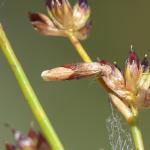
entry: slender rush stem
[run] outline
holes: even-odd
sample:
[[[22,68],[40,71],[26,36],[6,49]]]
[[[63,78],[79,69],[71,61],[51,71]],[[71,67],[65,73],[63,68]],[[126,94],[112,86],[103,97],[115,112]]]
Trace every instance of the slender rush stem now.
[[[133,137],[133,138],[135,145],[135,149],[138,150],[144,150],[144,146],[142,138],[142,134],[140,130],[137,126],[138,125],[134,124],[132,126],[131,124],[131,129]]]
[[[79,40],[72,34],[68,33],[69,38],[71,42],[76,49],[81,58],[86,62],[92,62],[92,60],[84,49]]]
[[[71,42],[76,49],[82,59],[86,62],[92,62],[92,60],[84,49],[79,40],[72,34],[68,34],[68,36]],[[143,140],[142,135],[140,130],[137,126],[135,122],[133,123],[135,124],[129,124],[132,130],[132,135],[133,137],[136,150],[144,150]],[[132,117],[132,116],[128,110],[128,114],[124,114],[124,117],[126,118],[130,117],[128,118]],[[98,80],[100,84],[102,83],[100,79],[98,77]],[[119,111],[123,108],[119,108],[117,107]],[[112,96],[111,93],[110,96]],[[128,124],[130,122],[129,120]],[[124,110],[126,110],[125,108]]]
[[[49,120],[40,103],[28,80],[17,58],[14,53],[12,48],[7,38],[3,29],[2,25],[0,25],[0,46],[10,66],[14,73],[17,80],[24,95],[30,107],[38,122],[46,138],[51,146],[53,150],[64,150],[64,149],[61,143],[58,138],[58,137],[53,128],[50,121]]]

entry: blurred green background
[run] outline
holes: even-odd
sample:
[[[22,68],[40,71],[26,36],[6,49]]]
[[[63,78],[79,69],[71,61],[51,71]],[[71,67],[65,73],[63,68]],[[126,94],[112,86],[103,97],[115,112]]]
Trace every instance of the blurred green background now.
[[[37,12],[46,12],[44,0],[0,0],[0,20],[3,24],[16,54],[21,62],[23,67],[33,86],[44,108],[51,120],[62,142],[67,150],[98,150],[102,149],[109,150],[111,149],[108,141],[108,137],[106,127],[106,120],[110,113],[110,108],[106,92],[100,87],[94,79],[77,80],[62,82],[52,82],[48,83],[43,81],[40,76],[41,72],[46,69],[55,67],[63,64],[80,62],[82,61],[71,44],[68,39],[57,37],[45,37],[34,31],[29,21],[27,13],[30,11]],[[130,45],[133,44],[141,59],[145,53],[150,54],[150,1],[146,0],[127,0],[123,1],[117,0],[89,0],[89,4],[91,5],[92,12],[93,28],[91,34],[87,40],[82,42],[82,43],[94,61],[98,58],[106,59],[112,62],[117,61],[120,66],[123,67],[127,56]],[[5,128],[3,124],[8,122],[16,128],[26,132],[30,126],[30,123],[35,120],[23,96],[4,56],[1,52],[0,55],[0,149],[4,150],[4,142],[8,141],[12,141],[12,135],[9,129]],[[141,112],[139,120],[139,125],[143,132],[144,141],[146,150],[150,149],[150,144],[149,140],[150,136],[150,110],[145,110]],[[73,4],[76,0],[72,0]]]

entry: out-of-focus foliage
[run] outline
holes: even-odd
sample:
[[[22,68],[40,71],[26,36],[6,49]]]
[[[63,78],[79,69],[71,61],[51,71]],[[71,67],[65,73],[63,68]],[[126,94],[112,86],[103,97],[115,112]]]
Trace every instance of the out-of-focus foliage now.
[[[6,150],[52,150],[42,133],[35,130],[36,129],[30,128],[27,134],[27,135],[17,130],[13,130],[14,140],[15,138],[15,144],[6,143]]]

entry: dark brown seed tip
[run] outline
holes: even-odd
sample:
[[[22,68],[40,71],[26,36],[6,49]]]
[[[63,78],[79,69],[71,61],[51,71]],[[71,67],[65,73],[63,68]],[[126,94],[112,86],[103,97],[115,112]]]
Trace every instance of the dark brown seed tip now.
[[[137,55],[135,51],[133,50],[133,46],[131,44],[131,47],[129,51],[129,56],[127,61],[131,64],[134,62],[138,64],[139,64],[139,60]]]
[[[143,71],[146,71],[147,70],[149,66],[149,62],[147,57],[149,56],[146,54],[145,55],[142,61],[141,60],[141,65],[143,69]]]
[[[84,6],[88,7],[88,1],[86,0],[78,0],[78,2],[80,6]]]
[[[41,15],[38,13],[34,13],[28,12],[29,18],[31,22],[35,22],[36,21],[45,23],[44,19],[42,19]]]

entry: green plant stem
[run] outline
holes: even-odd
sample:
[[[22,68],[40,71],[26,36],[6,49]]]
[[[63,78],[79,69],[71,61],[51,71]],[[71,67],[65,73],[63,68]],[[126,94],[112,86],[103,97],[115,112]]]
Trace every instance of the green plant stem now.
[[[14,73],[17,80],[24,95],[27,101],[41,128],[47,140],[51,146],[53,150],[64,150],[63,146],[58,138],[58,137],[53,128],[50,121],[49,120],[40,103],[28,80],[17,58],[14,53],[12,48],[7,38],[3,29],[2,25],[0,25],[0,46],[10,66]]]
[[[135,149],[138,150],[144,150],[144,146],[142,138],[142,134],[140,130],[137,126],[135,122],[134,124],[131,125],[131,129],[133,138],[135,145]]]
[[[73,34],[69,33],[68,32],[68,36],[71,42],[77,51],[77,52],[83,60],[83,61],[88,62],[92,62],[92,60],[83,47],[80,42]]]
[[[68,36],[71,42],[76,49],[81,58],[86,62],[92,62],[92,60],[89,56],[86,51],[83,47],[78,39],[72,34],[68,33]],[[143,140],[141,132],[136,123],[135,121],[134,124],[129,124],[131,128],[132,132],[132,135],[133,137],[136,150],[144,150]],[[98,80],[100,84],[102,83],[99,78]]]

